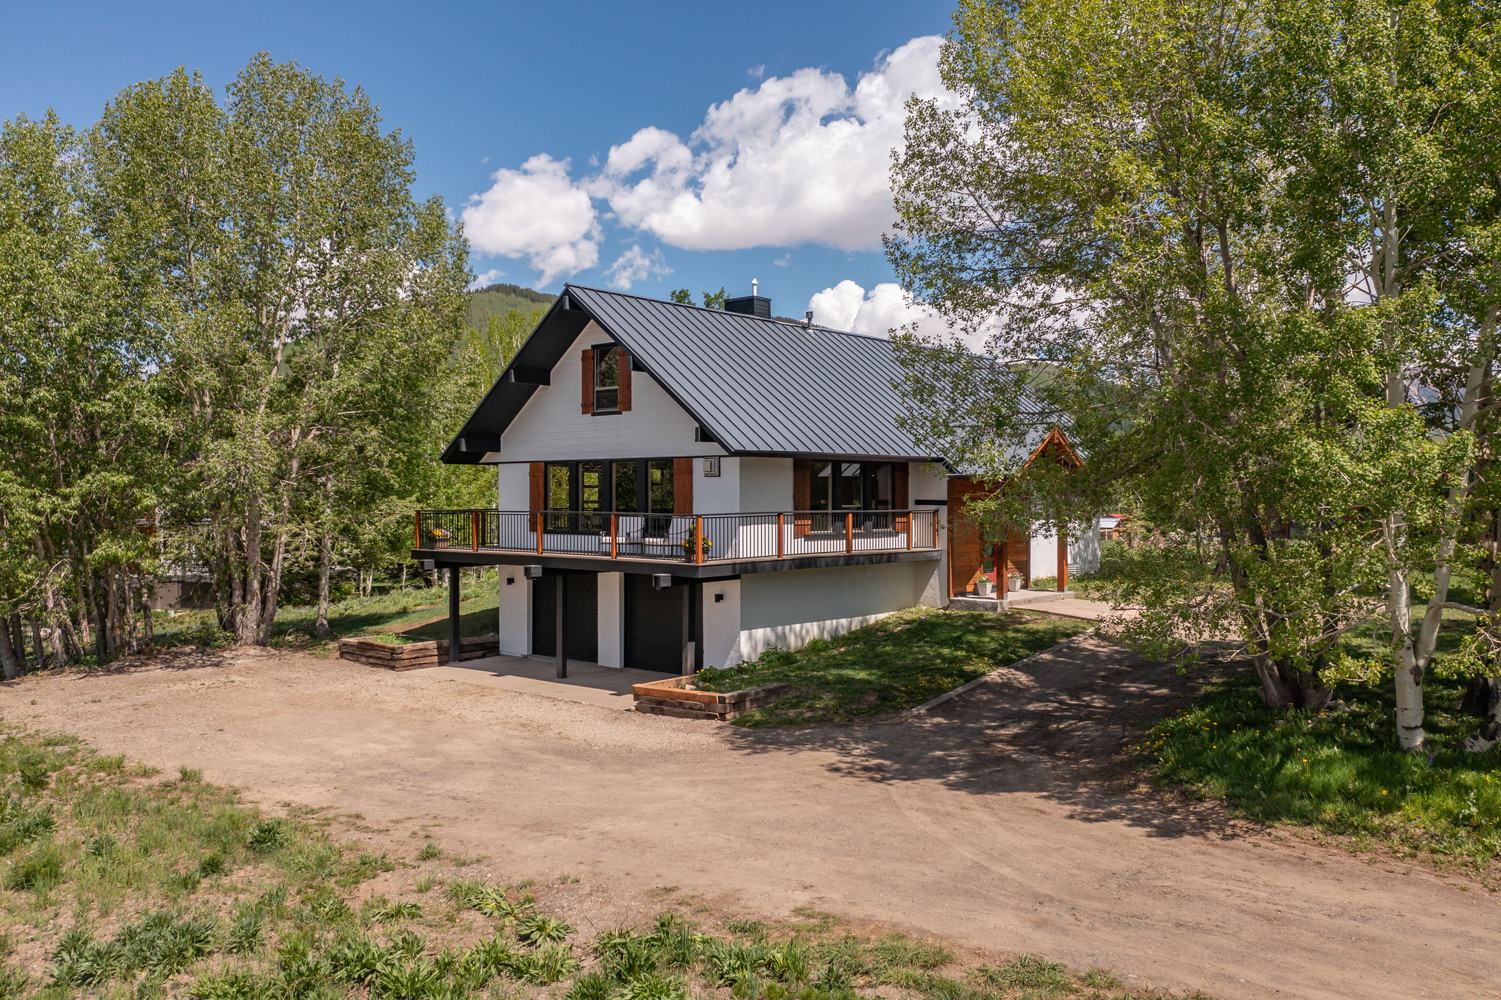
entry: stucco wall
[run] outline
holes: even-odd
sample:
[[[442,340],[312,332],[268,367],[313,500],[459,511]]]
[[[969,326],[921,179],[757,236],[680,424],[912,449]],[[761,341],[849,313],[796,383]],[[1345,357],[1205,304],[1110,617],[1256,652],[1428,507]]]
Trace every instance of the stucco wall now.
[[[600,458],[637,458],[724,454],[718,445],[694,442],[696,422],[673,401],[650,374],[632,371],[632,410],[618,415],[594,416],[581,413],[582,351],[611,339],[592,321],[551,371],[551,385],[538,388],[503,435],[500,457],[503,462],[555,461]]]
[[[734,665],[742,661],[740,649],[742,610],[742,580],[722,580],[702,583],[703,651],[703,662],[706,667],[722,668]],[[723,601],[716,601],[716,595],[723,595]]]
[[[624,596],[625,576],[624,572],[600,572],[597,579],[597,661],[601,666],[620,667],[624,666]]]
[[[531,651],[531,593],[532,581],[525,579],[521,567],[501,565],[499,569],[498,604],[499,650],[503,653],[515,655],[528,655]]]
[[[720,476],[706,476],[702,458],[694,460],[693,504],[695,514],[735,513],[739,511],[741,460],[733,457],[725,457],[720,460]]]
[[[739,490],[740,510],[747,512],[781,512],[793,510],[793,460],[789,458],[745,457],[740,459]]]
[[[919,576],[916,603],[930,607],[944,607],[949,603],[948,584],[948,553],[947,506],[936,506],[941,559],[934,563],[919,563],[916,572]],[[909,464],[909,503],[914,507],[928,506],[921,501],[947,500],[947,471],[942,465],[914,462]]]

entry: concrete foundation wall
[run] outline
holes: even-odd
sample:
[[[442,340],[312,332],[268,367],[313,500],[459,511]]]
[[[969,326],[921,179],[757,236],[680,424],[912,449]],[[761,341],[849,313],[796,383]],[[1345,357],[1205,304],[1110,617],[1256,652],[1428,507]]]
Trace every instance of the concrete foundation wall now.
[[[755,660],[770,646],[796,650],[816,638],[827,638],[873,622],[893,612],[916,605],[931,579],[934,563],[922,562],[754,574],[741,579],[739,658]]]

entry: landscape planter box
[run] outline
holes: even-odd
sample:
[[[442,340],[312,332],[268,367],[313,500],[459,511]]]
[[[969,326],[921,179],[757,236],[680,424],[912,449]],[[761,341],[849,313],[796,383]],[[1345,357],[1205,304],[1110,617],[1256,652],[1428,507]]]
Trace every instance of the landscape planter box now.
[[[690,675],[632,685],[636,712],[686,718],[728,721],[779,699],[791,690],[791,684],[782,683],[731,692],[715,692],[684,689],[693,680]]]
[[[366,638],[351,638],[338,640],[338,658],[391,670],[408,670],[437,666],[449,662],[449,640],[430,640],[399,645]],[[460,643],[460,660],[470,660],[498,655],[498,634],[484,636],[461,638]]]

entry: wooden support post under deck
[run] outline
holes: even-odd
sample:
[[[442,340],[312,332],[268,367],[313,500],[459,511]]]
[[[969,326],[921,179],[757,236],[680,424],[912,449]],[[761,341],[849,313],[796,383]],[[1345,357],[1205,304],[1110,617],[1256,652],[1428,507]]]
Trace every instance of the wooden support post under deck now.
[[[449,663],[456,664],[460,663],[460,616],[461,594],[460,567],[456,565],[450,567],[449,610]]]
[[[555,650],[556,654],[556,676],[561,679],[567,678],[567,666],[565,625],[566,619],[566,597],[565,574],[559,571],[556,576]]]
[[[1056,584],[1056,590],[1062,592],[1067,590],[1068,584],[1067,547],[1068,543],[1066,528],[1060,528],[1058,538]]]

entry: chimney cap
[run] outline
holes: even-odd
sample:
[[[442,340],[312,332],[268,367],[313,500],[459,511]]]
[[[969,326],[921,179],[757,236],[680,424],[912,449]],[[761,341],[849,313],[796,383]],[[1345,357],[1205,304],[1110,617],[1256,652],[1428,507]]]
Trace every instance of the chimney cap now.
[[[727,311],[768,319],[772,318],[770,298],[755,294],[726,299],[723,308]],[[753,293],[759,284],[753,279]]]

